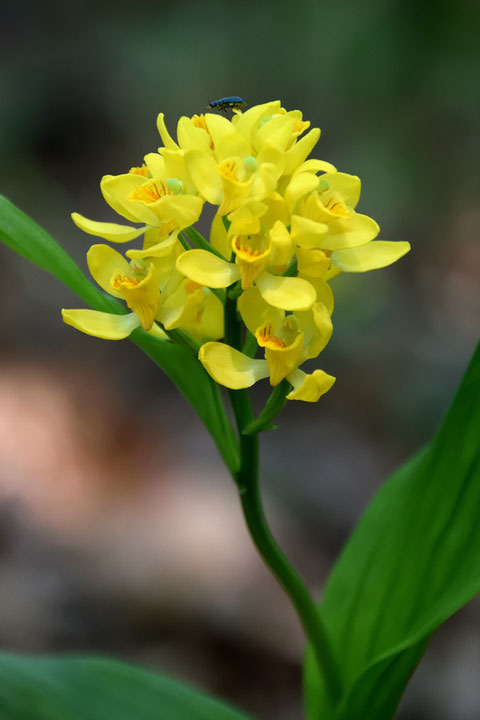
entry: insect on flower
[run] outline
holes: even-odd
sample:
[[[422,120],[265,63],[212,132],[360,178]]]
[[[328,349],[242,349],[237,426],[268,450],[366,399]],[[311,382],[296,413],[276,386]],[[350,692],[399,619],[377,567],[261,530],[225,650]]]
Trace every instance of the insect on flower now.
[[[209,109],[216,109],[224,111],[226,114],[228,109],[238,109],[246,105],[245,101],[241,97],[237,96],[230,96],[222,98],[216,100],[210,101],[209,105]]]

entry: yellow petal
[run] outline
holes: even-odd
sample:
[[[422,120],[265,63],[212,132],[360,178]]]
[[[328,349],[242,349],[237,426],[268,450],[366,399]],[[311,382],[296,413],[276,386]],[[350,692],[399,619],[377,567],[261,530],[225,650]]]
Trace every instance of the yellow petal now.
[[[317,302],[323,303],[326,307],[330,315],[332,314],[334,306],[334,296],[332,291],[325,279],[319,278],[315,278],[307,277],[309,283],[314,287],[316,294],[316,298]]]
[[[109,187],[109,183],[117,176],[109,175],[104,175],[100,183],[100,189],[105,200],[116,212],[124,217],[129,221],[138,222],[138,217],[127,210],[116,198],[115,195],[110,192]],[[145,180],[145,178],[137,175],[137,184],[141,184],[141,182]]]
[[[276,179],[280,178],[284,171],[285,159],[285,154],[276,147],[272,145],[268,140],[263,145],[257,157],[257,162],[259,166],[265,163],[273,166],[275,170],[274,175]]]
[[[269,318],[275,328],[280,325],[285,315],[285,311],[273,307],[264,300],[258,288],[253,286],[243,292],[237,302],[237,306],[243,321],[250,332],[254,335],[260,326],[264,325]]]
[[[209,342],[201,346],[198,357],[201,363],[213,379],[220,384],[232,389],[240,389],[249,387],[259,380],[269,376],[268,363],[264,360],[253,359],[223,343],[215,342]]]
[[[233,157],[223,160],[217,167],[217,172],[221,180],[222,186],[222,201],[218,211],[220,215],[225,215],[237,209],[242,202],[246,199],[255,180],[255,174],[253,174],[245,181],[240,181],[239,176],[243,169],[243,162],[241,158],[237,157]]]
[[[250,139],[252,132],[255,130],[262,120],[274,114],[281,108],[281,101],[272,101],[270,102],[254,106],[242,113],[235,114],[231,121],[236,130],[242,134],[248,139]]]
[[[317,176],[311,173],[298,173],[292,177],[285,191],[285,199],[289,208],[292,213],[295,211],[295,206],[300,199],[311,192],[317,189],[319,180]]]
[[[204,128],[196,126],[190,117],[182,116],[179,120],[177,126],[177,136],[180,147],[184,150],[194,149],[203,153],[211,154],[211,146],[210,148],[211,139],[209,134]]]
[[[353,209],[349,219],[338,219],[328,224],[328,232],[319,239],[318,246],[324,249],[332,251],[362,246],[374,239],[378,234],[380,230],[378,224],[371,218],[365,215],[358,214]]]
[[[93,310],[85,309],[72,310],[62,309],[62,316],[65,323],[87,334],[104,339],[115,340],[123,339],[129,336],[133,330],[140,325],[140,319],[135,313],[131,313],[120,315],[105,313]]]
[[[274,225],[277,220],[282,222],[287,227],[290,223],[290,214],[287,203],[284,199],[278,192],[275,192],[262,199],[262,203],[268,207],[267,212],[262,217],[262,224],[265,230],[269,229]]]
[[[101,181],[100,186],[103,196],[113,209],[124,217],[132,221],[143,222],[149,225],[158,225],[158,221],[156,215],[143,203],[131,199],[131,195],[134,190],[145,184],[146,180],[144,176],[128,173],[123,175],[111,176],[104,176]]]
[[[216,154],[217,159],[219,158],[217,151],[223,137],[230,135],[230,134],[235,131],[230,121],[225,117],[217,113],[205,113],[205,120]]]
[[[183,151],[176,151],[164,149],[162,154],[165,167],[165,173],[164,177],[169,178],[177,178],[183,184],[186,194],[189,195],[196,194],[197,190],[188,170]]]
[[[316,302],[310,311],[296,313],[296,317],[300,327],[304,333],[305,338],[302,358],[302,362],[308,359],[313,358],[318,356],[328,343],[331,337],[333,329],[330,314],[326,306],[322,303]]]
[[[331,264],[331,257],[322,250],[313,248],[313,249],[298,247],[296,249],[298,272],[314,278],[325,278]]]
[[[199,312],[204,300],[204,293],[203,289],[199,289],[191,293],[186,293],[182,285],[174,295],[170,297],[166,303],[160,308],[157,314],[157,320],[162,323],[167,330],[173,329],[186,326],[192,323]]]
[[[270,384],[273,386],[277,385],[290,373],[298,366],[302,354],[304,337],[301,331],[290,345],[283,343],[281,339],[272,334],[272,325],[268,320],[267,323],[259,328],[255,334],[259,346],[265,348],[265,359],[267,360],[270,372]]]
[[[287,175],[292,174],[306,159],[317,142],[320,136],[320,128],[313,128],[304,137],[299,140],[286,152],[285,159],[284,174]]]
[[[302,248],[309,249],[324,247],[323,243],[325,235],[329,230],[329,225],[315,220],[297,215],[293,215],[291,223],[291,234],[292,240]]]
[[[234,130],[231,125],[229,133],[224,135],[220,138],[218,138],[215,146],[216,150],[215,154],[218,162],[220,162],[230,157],[235,156],[243,158],[250,156],[252,152],[249,141],[241,134]]]
[[[165,221],[174,220],[178,229],[183,229],[195,223],[199,218],[201,214],[203,206],[203,202],[202,198],[192,195],[171,195],[162,199],[162,208],[159,216]]]
[[[149,228],[144,226],[140,228],[135,228],[114,223],[98,222],[90,220],[86,218],[78,213],[74,212],[71,215],[73,221],[80,229],[89,234],[109,240],[113,242],[127,242],[143,234]]]
[[[359,247],[334,251],[332,255],[332,262],[341,270],[345,272],[365,272],[371,270],[385,267],[397,261],[410,250],[410,244],[404,241],[400,242],[377,241],[373,241]]]
[[[195,249],[186,252],[179,256],[176,263],[177,270],[184,275],[200,285],[213,288],[222,288],[227,287],[240,278],[240,273],[238,267],[234,264],[222,259],[206,250],[199,249]]]
[[[142,326],[146,330],[150,330],[152,326],[160,305],[160,295],[158,274],[153,261],[149,267],[148,273],[143,279],[139,281],[121,273],[116,274],[112,279],[112,288],[118,291],[126,302],[129,308],[139,316]]]
[[[222,183],[221,178],[217,171],[217,163],[213,157],[193,148],[185,153],[185,159],[189,172],[196,187],[201,196],[208,202],[214,205],[220,205],[222,198]]]
[[[127,274],[131,271],[129,264],[121,254],[109,246],[101,244],[92,245],[87,254],[87,261],[90,272],[92,276],[95,280],[106,292],[119,298],[124,297],[111,286],[112,277],[117,273]]]
[[[204,340],[217,340],[223,337],[224,333],[224,309],[223,305],[213,292],[205,288],[204,292],[206,296],[203,307],[195,318],[194,323],[186,328],[187,331]]]
[[[242,289],[245,290],[250,287],[266,267],[271,252],[272,244],[271,239],[261,235],[247,236],[237,235],[232,238],[232,248],[235,254],[235,261],[240,271]]]
[[[235,210],[229,214],[228,218],[231,224],[230,235],[254,235],[259,233],[261,229],[261,225],[260,218],[267,212],[268,208],[266,204],[255,199],[251,199],[245,201]]]
[[[272,251],[269,260],[269,266],[285,268],[293,255],[293,244],[289,233],[284,223],[279,220],[278,219],[268,233],[272,244]]]
[[[144,158],[145,163],[149,171],[149,176],[153,178],[160,178],[162,179],[168,176],[165,171],[165,161],[163,156],[158,153],[148,153]]]
[[[332,164],[325,161],[320,160],[316,159],[309,159],[304,162],[295,170],[295,174],[302,172],[311,172],[316,173],[320,172],[325,173],[336,173],[336,168]]]
[[[166,127],[164,119],[164,113],[160,113],[157,118],[157,127],[163,143],[165,148],[173,150],[179,150],[179,147],[175,141],[171,137]]]
[[[265,271],[257,278],[256,283],[265,301],[277,308],[294,311],[295,310],[307,310],[312,306],[316,299],[316,292],[312,285],[304,279],[292,277],[275,276]]]
[[[321,179],[329,184],[331,191],[338,192],[342,196],[344,203],[351,208],[355,208],[360,198],[361,186],[360,177],[340,172],[335,172],[333,173],[327,173],[321,176]]]
[[[259,152],[265,142],[267,142],[278,149],[281,153],[285,153],[292,139],[292,135],[296,122],[295,118],[289,118],[285,115],[277,115],[260,125],[254,136],[253,144]]]
[[[335,381],[334,377],[329,375],[321,370],[316,370],[311,374],[307,374],[298,369],[288,375],[287,379],[292,384],[294,389],[285,397],[290,400],[302,400],[308,402],[315,402],[332,387]]]
[[[210,234],[210,244],[227,259],[230,259],[232,253],[231,248],[231,242],[227,235],[227,231],[224,224],[222,216],[217,212],[215,215],[211,225]]]
[[[151,257],[164,257],[168,255],[172,252],[173,248],[178,241],[178,233],[176,232],[163,239],[155,245],[151,245],[142,250],[135,249],[131,249],[126,252],[127,256],[132,259],[141,259]]]

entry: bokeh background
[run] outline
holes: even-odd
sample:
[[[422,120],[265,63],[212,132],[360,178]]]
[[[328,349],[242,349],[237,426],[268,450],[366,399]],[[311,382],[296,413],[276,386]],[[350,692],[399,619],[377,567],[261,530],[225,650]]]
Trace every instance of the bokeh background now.
[[[323,129],[315,155],[363,178],[361,211],[378,219],[384,239],[411,241],[413,251],[390,270],[335,279],[334,336],[321,358],[321,367],[337,376],[336,388],[316,405],[289,403],[277,431],[263,436],[263,484],[269,515],[282,544],[318,595],[336,554],[371,496],[391,471],[429,439],[449,403],[478,338],[480,310],[479,182],[480,4],[466,0],[368,0],[163,2],[120,0],[29,2],[1,0],[0,49],[0,123],[1,191],[44,226],[83,266],[90,239],[74,227],[69,216],[73,209],[96,219],[113,220],[99,193],[99,178],[140,163],[144,154],[159,147],[155,118],[162,110],[172,131],[179,115],[203,112],[209,100],[238,93],[251,105],[278,98]],[[300,688],[303,638],[291,608],[250,547],[232,485],[208,435],[178,392],[133,345],[91,339],[61,324],[58,308],[78,306],[68,289],[0,247],[0,644],[9,649],[32,652],[90,652],[108,654],[170,673],[231,700],[263,720],[296,720],[301,717]],[[401,720],[474,720],[480,718],[480,604],[474,602],[437,633],[400,707]]]

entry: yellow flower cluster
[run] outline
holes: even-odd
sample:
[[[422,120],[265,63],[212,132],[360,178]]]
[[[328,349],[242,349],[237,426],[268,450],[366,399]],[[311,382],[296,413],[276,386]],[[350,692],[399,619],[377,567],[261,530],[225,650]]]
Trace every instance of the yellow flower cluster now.
[[[124,299],[131,312],[122,316],[88,310],[63,310],[64,321],[89,334],[113,340],[125,338],[138,326],[166,341],[170,330],[180,329],[201,342],[198,358],[213,379],[231,389],[247,388],[266,376],[274,387],[286,378],[293,387],[287,398],[314,402],[331,387],[335,379],[319,369],[308,375],[298,368],[304,361],[318,356],[332,335],[333,294],[327,281],[341,272],[362,272],[390,265],[411,249],[407,242],[374,241],[380,229],[374,220],[355,211],[360,195],[360,178],[340,172],[328,162],[307,158],[320,137],[320,129],[310,128],[299,110],[286,111],[278,100],[235,112],[231,120],[212,112],[178,120],[177,142],[170,136],[161,113],[157,123],[163,146],[155,153],[146,154],[144,164],[118,176],[105,175],[100,184],[105,201],[121,216],[141,227],[91,221],[75,212],[72,219],[83,231],[112,242],[129,242],[143,235],[143,249],[128,249],[126,258],[106,244],[92,245],[87,255],[89,268],[97,283],[111,295]],[[208,242],[192,226],[199,218],[206,203],[217,207]],[[227,323],[237,321],[239,312],[246,330],[233,334]],[[235,304],[234,313],[224,311],[228,303]],[[236,342],[220,342],[236,334]],[[264,359],[255,357],[259,348],[264,352]]]

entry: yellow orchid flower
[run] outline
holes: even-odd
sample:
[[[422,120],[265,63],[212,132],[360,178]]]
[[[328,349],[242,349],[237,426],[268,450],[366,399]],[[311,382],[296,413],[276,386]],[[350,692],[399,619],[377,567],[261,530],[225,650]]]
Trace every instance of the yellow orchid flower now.
[[[232,389],[246,387],[267,376],[274,387],[286,378],[293,387],[287,398],[315,401],[332,386],[335,379],[319,370],[307,375],[298,368],[306,361],[319,355],[332,335],[333,295],[327,281],[341,272],[363,272],[391,264],[411,249],[407,242],[376,241],[380,229],[373,219],[356,211],[361,189],[359,177],[341,172],[328,162],[308,157],[320,136],[320,129],[311,127],[299,110],[288,111],[276,100],[242,111],[236,108],[231,119],[212,112],[179,118],[175,140],[169,133],[162,113],[156,120],[163,146],[145,156],[143,164],[117,176],[107,175],[101,180],[101,191],[108,204],[132,225],[96,222],[74,213],[73,220],[84,231],[112,242],[129,242],[143,235],[143,246],[127,250],[126,259],[105,245],[92,246],[87,258],[93,277],[108,292],[126,302],[131,312],[122,316],[83,310],[63,310],[65,321],[90,334],[113,339],[125,338],[136,326],[159,335],[179,328],[203,343],[199,358],[214,379]],[[229,332],[224,328],[226,303],[235,303],[247,332],[247,347],[253,353],[254,338],[265,358],[250,357],[236,348],[219,341]],[[217,207],[208,242],[191,226],[199,219],[205,201]],[[220,292],[238,283],[234,291]]]
[[[361,185],[358,177],[334,171],[327,171],[319,178],[309,170],[322,170],[325,166],[319,166],[312,162],[305,172],[307,161],[302,172],[295,174],[286,190],[285,195],[292,213],[291,228],[291,237],[296,246],[298,268],[303,276],[331,278],[341,272],[362,272],[388,266],[410,251],[410,244],[406,242],[374,241],[380,229],[374,220],[354,211],[359,199]]]
[[[316,128],[298,142],[298,138],[310,124],[303,121],[301,111],[286,112],[277,101],[247,110],[244,114],[238,111],[232,121],[213,113],[180,118],[177,127],[177,144],[171,137],[166,128],[163,114],[159,115],[157,125],[165,147],[158,150],[165,159],[175,155],[187,164],[188,172],[200,194],[206,201],[219,206],[219,214],[224,215],[237,209],[245,199],[261,201],[263,197],[273,192],[281,176],[292,173],[305,159],[319,138],[320,131]]]
[[[201,346],[198,357],[203,366],[215,381],[231,389],[242,389],[250,387],[258,381],[267,377],[272,373],[267,359],[253,359],[241,352],[223,343],[211,341],[206,343]],[[307,374],[295,367],[284,376],[282,370],[274,379],[279,381],[284,377],[292,384],[293,389],[285,398],[293,400],[302,400],[308,402],[315,402],[333,386],[335,378],[318,369],[311,374]],[[290,352],[287,348],[286,355]],[[285,364],[289,364],[288,359]]]
[[[62,315],[64,322],[88,334],[106,339],[117,340],[127,337],[137,327],[141,326],[148,331],[158,332],[153,328],[155,318],[160,306],[160,296],[158,272],[153,262],[139,264],[136,260],[130,265],[121,254],[108,246],[99,244],[91,247],[87,254],[87,260],[90,272],[98,284],[109,294],[125,300],[132,312],[125,315],[118,315],[85,309],[71,310],[62,309]]]
[[[145,156],[145,164],[140,167],[132,167],[128,173],[115,176],[106,174],[99,185],[107,203],[119,214],[131,222],[144,223],[140,228],[112,223],[92,221],[77,213],[72,213],[72,219],[78,227],[87,233],[114,242],[129,242],[155,227],[165,237],[175,230],[179,231],[197,221],[202,211],[203,203],[197,192],[182,156],[167,149],[164,154],[150,153]]]
[[[307,310],[314,304],[316,297],[315,290],[306,279],[273,274],[265,269],[269,259],[276,263],[277,256],[272,252],[273,238],[271,233],[268,240],[263,236],[244,237],[238,236],[233,238],[232,246],[236,259],[234,264],[203,249],[189,250],[178,257],[176,265],[177,270],[195,282],[211,288],[226,288],[241,279],[242,288],[246,289],[254,283],[259,290],[264,300],[274,307],[286,310]]]
[[[319,369],[310,376],[297,369],[307,359],[315,358],[327,344],[332,334],[331,314],[333,309],[333,294],[325,281],[317,281],[317,301],[310,310],[287,314],[283,310],[272,308],[263,298],[258,288],[252,286],[240,296],[238,303],[238,309],[247,328],[255,337],[259,346],[264,350],[265,360],[254,359],[223,343],[207,342],[200,348],[199,358],[207,371],[216,381],[232,389],[238,389],[251,386],[258,380],[269,377],[271,386],[277,386],[285,377],[294,387],[286,398],[315,401],[333,385],[334,379]]]

